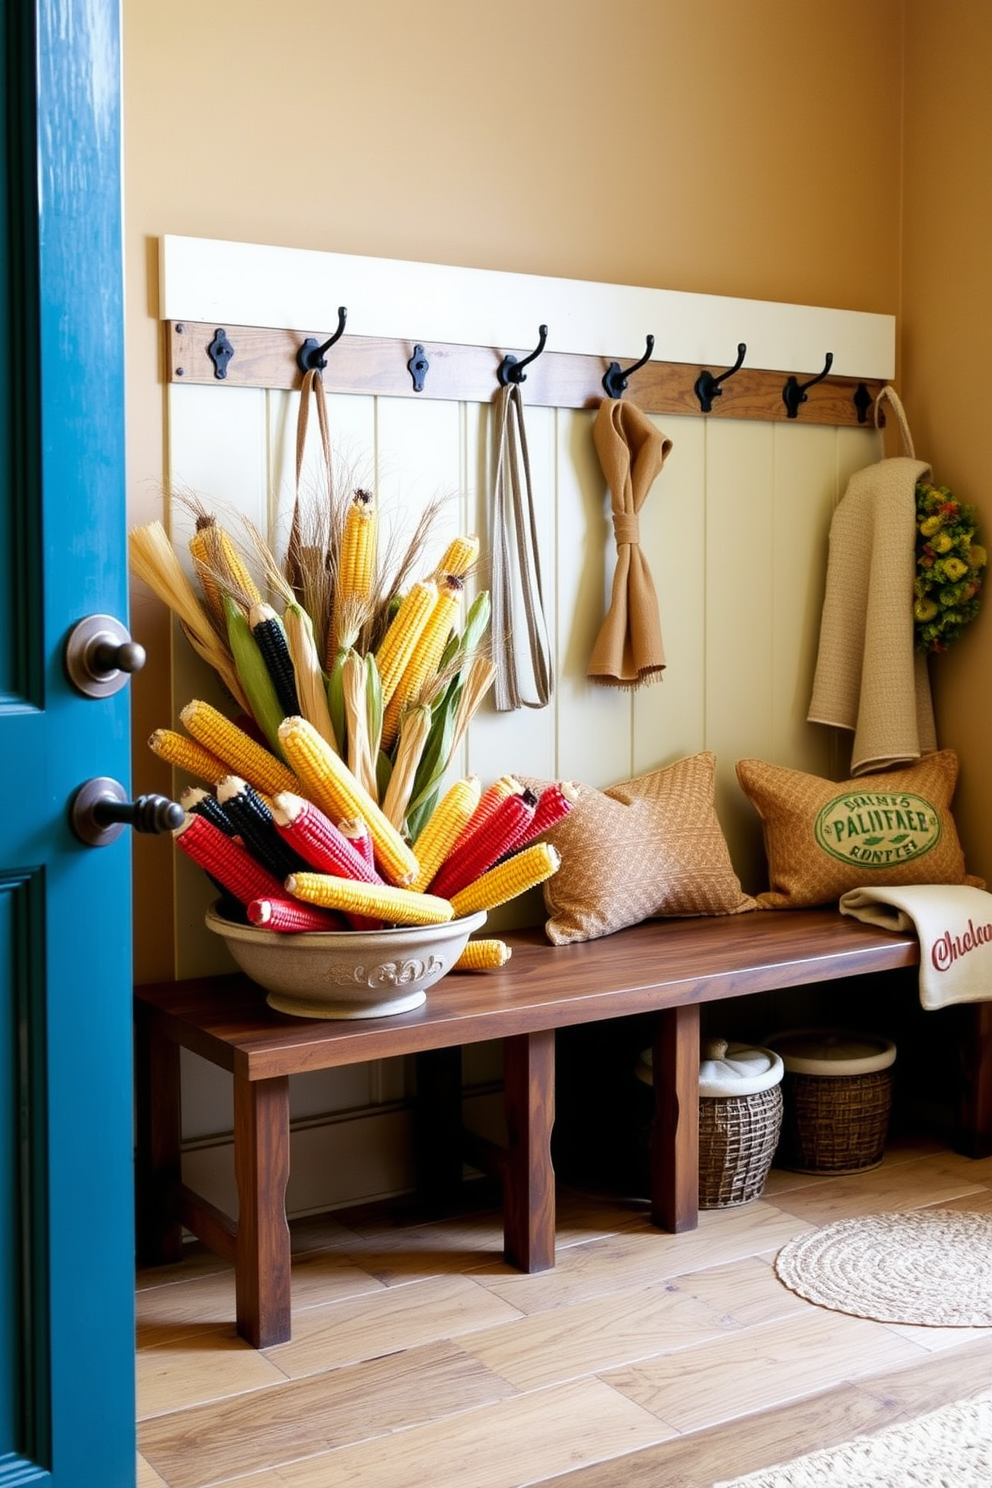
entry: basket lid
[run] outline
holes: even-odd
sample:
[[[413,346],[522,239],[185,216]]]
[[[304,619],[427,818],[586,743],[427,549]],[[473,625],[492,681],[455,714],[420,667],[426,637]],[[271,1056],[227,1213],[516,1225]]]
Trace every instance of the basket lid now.
[[[895,1062],[896,1045],[884,1036],[837,1029],[786,1030],[768,1037],[768,1044],[780,1054],[786,1070],[792,1073],[833,1076],[858,1075],[884,1070]]]
[[[718,1098],[739,1097],[758,1093],[780,1083],[784,1072],[783,1061],[774,1050],[718,1039],[704,1041],[701,1051],[699,1083],[699,1095],[704,1098]],[[647,1083],[652,1082],[652,1049],[646,1049],[639,1058],[637,1072],[639,1077]]]

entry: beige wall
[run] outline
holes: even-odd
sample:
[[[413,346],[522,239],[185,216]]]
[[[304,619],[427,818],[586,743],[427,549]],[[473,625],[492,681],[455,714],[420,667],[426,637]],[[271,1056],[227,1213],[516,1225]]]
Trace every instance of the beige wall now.
[[[903,330],[903,387],[919,456],[932,461],[935,478],[978,507],[986,546],[992,547],[992,457],[988,355],[992,330],[992,303],[988,282],[989,242],[992,235],[992,117],[988,101],[988,65],[992,52],[992,7],[979,0],[907,0],[906,80]],[[988,767],[992,705],[992,615],[987,598],[984,610],[955,648],[931,666],[942,741],[958,749],[963,769],[955,813],[971,867],[992,881],[992,779]]]
[[[155,290],[154,241],[165,232],[453,263],[894,313],[899,309],[902,0],[833,0],[797,10],[792,0],[700,5],[694,0],[510,0],[495,9],[449,0],[298,1],[279,7],[266,0],[171,0],[167,6],[124,0],[129,489],[132,521],[161,513],[163,403]],[[136,844],[137,974],[141,980],[172,974],[169,844]],[[169,788],[141,743],[168,705],[168,631],[158,607],[137,594],[133,622],[153,661],[135,685],[136,782],[143,788]],[[954,32],[909,0],[911,23],[945,42]],[[942,2],[941,13],[962,11],[986,33],[990,25],[980,4]],[[920,145],[917,177],[943,172],[943,153],[931,159]],[[908,273],[921,299],[929,268],[925,261]],[[926,40],[911,48],[911,66],[927,66]]]

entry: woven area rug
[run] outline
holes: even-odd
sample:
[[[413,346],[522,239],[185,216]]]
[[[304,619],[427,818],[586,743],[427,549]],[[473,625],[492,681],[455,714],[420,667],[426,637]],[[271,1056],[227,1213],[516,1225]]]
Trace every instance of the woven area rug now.
[[[716,1484],[714,1488],[987,1488],[992,1481],[992,1396],[985,1394],[973,1400],[945,1406],[913,1421],[885,1428],[872,1436],[861,1436],[837,1448],[818,1451],[779,1466]]]
[[[992,1215],[936,1209],[863,1216],[827,1225],[787,1243],[776,1256],[775,1271],[785,1286],[817,1305],[877,1321],[949,1327],[992,1327]]]

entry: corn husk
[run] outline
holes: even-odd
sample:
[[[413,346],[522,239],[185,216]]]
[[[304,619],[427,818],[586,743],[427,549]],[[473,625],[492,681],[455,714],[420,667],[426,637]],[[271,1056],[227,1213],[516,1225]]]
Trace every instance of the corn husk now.
[[[431,729],[432,716],[430,707],[419,706],[407,710],[401,718],[398,744],[394,764],[382,806],[384,814],[398,830],[402,828],[414,786],[419,763]]]
[[[327,681],[322,670],[310,617],[302,606],[294,601],[285,607],[283,622],[290,654],[293,664],[301,712],[334,750],[340,755],[341,749],[334,729],[327,697]]]

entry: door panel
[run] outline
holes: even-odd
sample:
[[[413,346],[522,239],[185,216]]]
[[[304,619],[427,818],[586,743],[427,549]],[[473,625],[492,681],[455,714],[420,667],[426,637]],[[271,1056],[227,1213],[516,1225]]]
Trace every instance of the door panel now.
[[[0,31],[4,76],[0,186],[0,750],[3,790],[0,814],[0,1289],[0,1484],[49,1484],[56,1488],[126,1488],[134,1482],[132,1161],[130,1003],[130,845],[127,835],[105,849],[85,848],[70,831],[67,806],[78,784],[94,774],[129,778],[128,694],[93,701],[74,692],[63,671],[64,640],[75,621],[94,611],[125,617],[122,282],[120,233],[119,16],[114,0],[39,0],[4,8]]]

